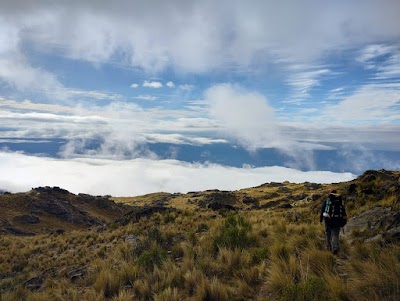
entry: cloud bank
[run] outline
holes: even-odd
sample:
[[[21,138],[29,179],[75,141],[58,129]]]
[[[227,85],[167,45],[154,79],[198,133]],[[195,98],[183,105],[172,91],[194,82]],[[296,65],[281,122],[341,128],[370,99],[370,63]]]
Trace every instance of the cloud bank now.
[[[42,186],[59,186],[75,193],[87,193],[97,195],[132,196],[161,191],[170,192],[185,192],[199,190],[214,189],[233,190],[250,187],[273,181],[278,182],[288,181],[297,183],[306,181],[320,183],[328,183],[352,180],[355,176],[349,173],[336,173],[325,171],[314,171],[304,172],[293,169],[281,167],[241,168],[226,167],[214,164],[205,165],[184,163],[176,160],[160,160],[140,159],[119,161],[115,160],[86,159],[60,160],[43,157],[37,157],[14,153],[0,152],[0,164],[2,171],[0,175],[0,189],[8,190],[12,192],[27,191],[33,187]]]

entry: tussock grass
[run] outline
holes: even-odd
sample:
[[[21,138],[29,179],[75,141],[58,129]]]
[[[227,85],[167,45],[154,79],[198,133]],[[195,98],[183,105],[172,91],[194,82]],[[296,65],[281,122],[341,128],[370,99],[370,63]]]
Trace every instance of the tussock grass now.
[[[160,197],[169,197],[168,206],[180,206],[181,211],[155,214],[125,226],[115,225],[100,231],[68,231],[62,235],[40,235],[32,237],[20,237],[0,236],[0,301],[9,300],[71,300],[75,301],[176,300],[204,301],[209,300],[253,300],[257,301],[270,300],[335,300],[339,301],[358,300],[397,300],[400,294],[399,285],[400,246],[394,241],[389,244],[365,244],[362,237],[355,237],[352,245],[342,239],[340,256],[334,256],[325,250],[323,226],[318,223],[318,203],[305,203],[289,210],[272,208],[237,212],[233,214],[199,209],[193,202],[202,198],[191,197],[192,203],[188,203],[188,197],[184,195],[155,194],[141,198],[124,199],[123,201],[149,205]],[[280,186],[263,186],[238,192],[256,198],[260,204],[266,204],[279,198],[278,190]],[[369,200],[362,202],[358,199],[352,201],[353,208],[368,208],[373,202],[387,206],[397,206],[395,198],[389,195],[377,201]],[[27,288],[26,281],[39,276],[44,278],[40,291],[32,291]],[[75,267],[85,267],[87,273],[72,280],[68,272]],[[304,192],[304,184],[287,184],[290,193],[294,195]],[[140,241],[136,246],[124,241],[127,235],[135,235]],[[328,192],[331,186],[322,186],[317,192],[323,194]],[[292,218],[299,214],[300,218]]]

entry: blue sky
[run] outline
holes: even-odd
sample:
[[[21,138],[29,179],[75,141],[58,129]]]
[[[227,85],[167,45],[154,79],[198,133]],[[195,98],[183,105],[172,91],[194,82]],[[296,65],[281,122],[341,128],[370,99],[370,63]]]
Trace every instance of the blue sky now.
[[[282,179],[307,180],[322,169],[329,174],[320,181],[336,181],[372,167],[399,169],[400,125],[400,2],[396,0],[337,1],[327,2],[313,0],[299,1],[133,1],[21,1],[1,0],[0,5],[0,142],[3,146],[1,164],[9,169],[0,181],[0,186],[15,191],[35,185],[58,185],[78,191],[97,193],[101,191],[95,174],[86,173],[82,188],[68,178],[77,159],[86,164],[99,164],[92,160],[111,160],[104,164],[104,173],[114,174],[121,163],[129,165],[127,172],[135,172],[140,160],[148,160],[146,173],[164,175],[149,179],[132,189],[108,187],[114,194],[136,194],[160,190],[183,191],[198,188],[237,188],[268,181],[270,175],[279,176],[266,166],[248,166],[247,161],[235,162],[234,166],[244,165],[235,172],[254,173],[254,182],[217,181],[222,177],[209,165],[217,162],[182,162],[179,156],[163,157],[147,145],[168,144],[172,151],[183,145],[203,147],[220,144],[243,148],[251,155],[262,149],[275,149],[289,159],[274,162],[282,168],[279,175]],[[195,173],[200,167],[210,172],[209,181],[172,186],[171,174],[176,174],[176,165]],[[352,167],[333,170],[317,164],[316,156],[335,150]],[[12,146],[33,140],[47,148],[48,141],[61,144],[56,157],[44,148],[39,157]],[[57,170],[57,181],[43,182],[43,171],[49,166]],[[21,171],[7,160],[34,166],[30,174]],[[232,166],[221,165],[221,172],[227,174]],[[257,176],[261,167],[266,181]],[[303,177],[291,178],[299,172]]]

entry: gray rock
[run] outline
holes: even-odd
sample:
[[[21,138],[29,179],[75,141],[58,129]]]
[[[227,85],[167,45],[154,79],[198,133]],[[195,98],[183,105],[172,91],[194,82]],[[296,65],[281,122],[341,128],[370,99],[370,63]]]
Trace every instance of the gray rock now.
[[[381,232],[377,235],[375,235],[366,239],[366,241],[377,241],[388,238],[400,239],[400,211],[395,211],[388,207],[374,207],[360,214],[349,219],[349,220],[345,227],[344,226],[345,235],[350,235],[354,231],[359,231],[363,233],[371,232],[376,234],[378,230]]]
[[[125,237],[124,241],[129,244],[130,244],[135,247],[138,247],[136,246],[140,245],[141,241],[137,236],[133,235],[129,235]]]
[[[33,214],[24,214],[26,215],[22,215],[14,217],[13,220],[14,222],[18,222],[28,224],[36,224],[40,222],[40,218],[37,216]]]

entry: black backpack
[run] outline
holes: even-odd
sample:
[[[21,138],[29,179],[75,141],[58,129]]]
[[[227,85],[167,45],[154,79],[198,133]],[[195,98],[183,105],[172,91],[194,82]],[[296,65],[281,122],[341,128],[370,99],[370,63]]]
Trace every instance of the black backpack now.
[[[343,200],[341,195],[333,194],[331,193],[328,198],[325,202],[325,210],[324,215],[325,219],[330,225],[343,227],[346,223],[348,221],[344,218],[345,216],[345,209],[343,204]]]

